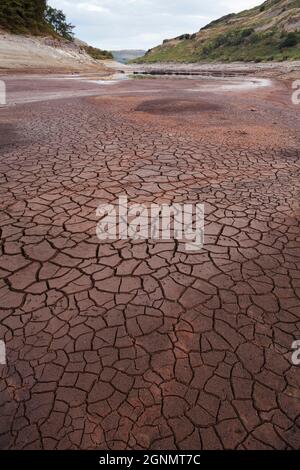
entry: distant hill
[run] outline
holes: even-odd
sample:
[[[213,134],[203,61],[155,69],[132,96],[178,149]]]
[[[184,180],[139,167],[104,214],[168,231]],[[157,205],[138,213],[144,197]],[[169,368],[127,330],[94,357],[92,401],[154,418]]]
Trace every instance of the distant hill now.
[[[148,51],[145,56],[137,61],[149,63],[162,62],[188,62],[211,61],[262,61],[300,59],[300,0],[267,0],[260,6],[242,12],[238,14],[230,14],[211,23],[194,34],[185,34],[173,39],[165,40],[163,44]]]
[[[144,50],[119,50],[117,51],[112,51],[113,56],[115,60],[122,63],[126,63],[129,61],[136,59],[145,55],[146,51]]]

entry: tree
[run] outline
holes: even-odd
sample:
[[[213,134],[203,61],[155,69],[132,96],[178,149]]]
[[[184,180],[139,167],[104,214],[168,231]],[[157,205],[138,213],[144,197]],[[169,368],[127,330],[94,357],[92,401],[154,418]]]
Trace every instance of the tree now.
[[[298,43],[298,38],[296,33],[294,32],[289,32],[284,38],[280,44],[280,48],[288,48],[296,46]]]
[[[0,0],[0,26],[1,26],[15,33],[28,34],[48,34],[53,35],[53,32],[69,40],[73,40],[73,32],[74,26],[67,22],[65,14],[61,10],[57,10],[47,5],[47,0]]]
[[[47,1],[45,0],[30,0],[29,3],[33,4],[33,9],[35,18],[37,22],[42,22],[44,21],[45,13],[47,6]]]
[[[71,23],[67,23],[66,16],[63,11],[55,9],[48,5],[46,8],[45,18],[47,22],[54,30],[58,34],[68,40],[73,40],[74,36],[73,31],[74,27]]]
[[[46,0],[0,0],[0,25],[7,29],[11,30],[13,32],[28,33],[37,34],[43,32],[47,27],[45,20]]]

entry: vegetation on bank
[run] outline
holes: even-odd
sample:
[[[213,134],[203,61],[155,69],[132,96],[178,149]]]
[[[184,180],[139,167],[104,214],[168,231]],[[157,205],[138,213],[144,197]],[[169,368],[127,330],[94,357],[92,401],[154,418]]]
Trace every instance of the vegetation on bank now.
[[[0,0],[0,26],[5,29],[17,34],[24,34],[28,33],[36,35],[41,34],[50,34],[54,32],[53,28],[46,22],[45,13],[47,7],[46,0]]]
[[[47,35],[52,37],[69,41],[73,41],[74,37],[73,30],[75,26],[68,22],[66,16],[63,12],[48,5],[46,0],[0,0],[0,27],[14,34]],[[96,60],[113,59],[112,53],[89,46],[82,46],[86,53]]]
[[[1,27],[15,34],[27,34],[36,35],[47,34],[52,36],[69,40],[73,40],[73,32],[74,26],[68,22],[63,11],[55,9],[48,5],[46,0],[0,0],[0,27]]]
[[[84,46],[85,51],[94,59],[97,60],[104,60],[113,59],[113,54],[109,51],[103,50],[90,46]]]
[[[136,60],[136,62],[187,62],[210,61],[221,61],[225,62],[232,61],[268,61],[295,60],[300,59],[300,32],[280,33],[273,31],[262,33],[258,33],[253,30],[238,30],[216,36],[215,38],[202,44],[199,48],[189,43],[189,38],[179,42],[177,45],[169,48],[158,50],[153,53]]]
[[[162,45],[151,50],[142,58],[135,62],[146,62],[150,63],[161,62],[184,62],[217,61],[229,62],[234,61],[276,61],[300,59],[300,34],[299,30],[300,18],[300,0],[268,0],[260,6],[237,14],[231,14],[214,21],[195,34],[184,34],[172,40],[165,40]]]
[[[65,39],[73,41],[74,37],[73,31],[74,27],[71,23],[68,23],[65,15],[62,10],[58,10],[46,4],[46,8],[44,12],[44,17],[48,25],[54,30],[56,34]]]

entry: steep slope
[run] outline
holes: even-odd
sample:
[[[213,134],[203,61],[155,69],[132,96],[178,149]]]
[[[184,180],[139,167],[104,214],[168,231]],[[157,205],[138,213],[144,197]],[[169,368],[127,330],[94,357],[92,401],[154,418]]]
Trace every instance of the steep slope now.
[[[26,35],[16,35],[0,29],[0,73],[7,70],[22,71],[52,72],[85,71],[91,70],[100,71],[104,71],[106,68],[103,60],[110,59],[111,56],[102,55],[98,49],[93,49],[92,53],[89,47],[76,40],[74,42],[56,38]],[[93,58],[92,55],[96,51],[99,55]]]
[[[53,70],[57,71],[62,70],[80,70],[98,67],[103,68],[101,61],[114,58],[110,52],[100,50],[78,40],[69,35],[63,37],[54,30],[51,22],[47,21],[47,0],[0,0],[0,71],[8,70]]]
[[[165,40],[162,45],[150,50],[143,58],[136,60],[140,62],[187,62],[210,61],[234,61],[239,60],[252,61],[300,59],[300,0],[267,0],[262,5],[238,14],[231,14],[214,21],[193,35],[186,34],[170,40]]]

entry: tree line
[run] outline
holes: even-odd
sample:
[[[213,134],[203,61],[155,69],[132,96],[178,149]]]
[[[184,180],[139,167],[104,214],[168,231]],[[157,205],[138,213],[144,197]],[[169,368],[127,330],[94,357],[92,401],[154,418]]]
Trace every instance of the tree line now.
[[[73,39],[73,32],[74,26],[68,22],[63,11],[53,8],[47,4],[47,0],[0,0],[0,27],[7,29],[14,33],[23,33],[40,34],[44,33],[51,34],[56,34],[66,39],[71,40]]]

